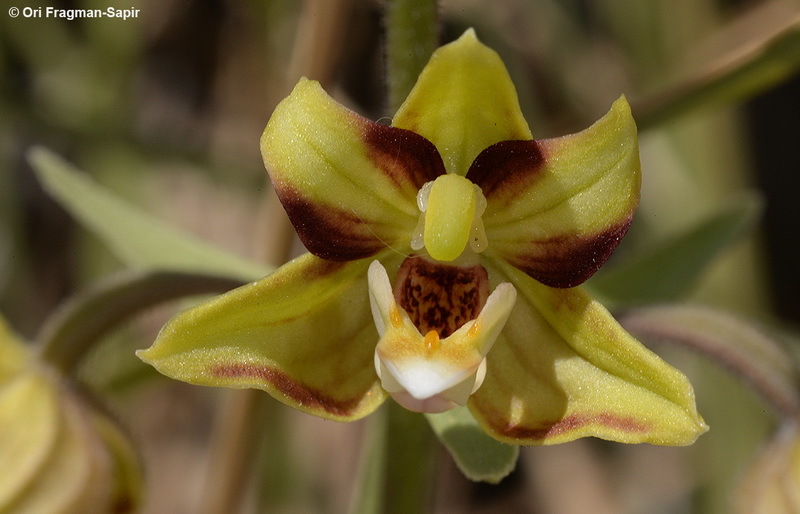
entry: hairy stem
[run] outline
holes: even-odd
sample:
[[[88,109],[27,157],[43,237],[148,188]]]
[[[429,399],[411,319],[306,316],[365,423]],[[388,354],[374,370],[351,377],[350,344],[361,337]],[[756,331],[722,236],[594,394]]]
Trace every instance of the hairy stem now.
[[[436,0],[386,0],[386,56],[387,78],[387,106],[390,116],[395,113],[413,87],[420,73],[438,44],[437,4]]]

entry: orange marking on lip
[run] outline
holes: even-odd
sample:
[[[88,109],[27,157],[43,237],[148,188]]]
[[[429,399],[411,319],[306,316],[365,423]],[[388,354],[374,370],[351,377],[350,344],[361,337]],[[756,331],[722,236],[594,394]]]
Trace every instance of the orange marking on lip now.
[[[477,337],[479,333],[481,328],[480,325],[481,325],[480,321],[476,320],[472,323],[472,324],[467,331],[467,337],[469,338],[473,338]]]
[[[424,340],[424,344],[427,351],[431,353],[439,349],[440,345],[440,341],[439,334],[435,330],[431,330],[426,333]]]
[[[401,315],[399,311],[396,306],[392,308],[390,315],[390,321],[393,327],[398,328],[402,325],[402,319]]]

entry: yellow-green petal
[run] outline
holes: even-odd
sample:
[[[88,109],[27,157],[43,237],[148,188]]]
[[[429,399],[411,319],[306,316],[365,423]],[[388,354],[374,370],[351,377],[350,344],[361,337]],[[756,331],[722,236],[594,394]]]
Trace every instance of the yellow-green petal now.
[[[504,141],[485,150],[474,162],[467,177],[480,187],[487,200],[487,208],[483,220],[489,243],[487,251],[510,262],[540,282],[556,287],[570,287],[580,284],[598,270],[611,254],[629,227],[639,199],[641,177],[636,126],[625,98],[621,96],[606,115],[582,132],[557,138],[533,141]]]
[[[329,260],[352,260],[373,255],[390,245],[407,252],[419,212],[416,205],[416,193],[426,183],[445,173],[441,159],[432,143],[412,132],[375,123],[338,104],[325,93],[317,82],[301,79],[291,94],[277,106],[261,137],[261,150],[265,165],[277,193],[301,239],[311,253]]]
[[[520,108],[515,88],[502,61],[496,52],[482,44],[471,28],[457,40],[436,50],[421,74],[415,86],[393,119],[393,126],[413,131],[433,142],[441,155],[447,172],[465,175],[471,163],[480,152],[491,145],[504,140],[531,139],[531,134]]]
[[[307,254],[288,263],[268,277],[232,291],[179,314],[166,324],[151,348],[136,354],[167,376],[198,385],[263,389],[288,406],[329,419],[350,420],[365,416],[378,407],[385,397],[374,369],[373,355],[378,338],[370,310],[367,282],[368,261],[363,260],[346,263],[326,261]]]
[[[490,434],[502,441],[518,444],[556,444],[587,436],[593,436],[625,443],[649,443],[663,445],[689,445],[707,429],[696,408],[692,386],[684,375],[666,363],[627,333],[600,304],[580,288],[556,289],[544,286],[504,262],[489,268],[494,280],[510,280],[521,294],[503,332],[487,358],[488,370],[483,386],[471,397],[469,405],[474,415]]]

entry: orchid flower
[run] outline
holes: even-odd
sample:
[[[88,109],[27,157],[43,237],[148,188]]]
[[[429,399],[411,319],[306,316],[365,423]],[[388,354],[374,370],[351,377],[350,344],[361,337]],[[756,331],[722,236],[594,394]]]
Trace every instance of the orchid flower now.
[[[268,276],[177,315],[163,329],[154,344],[138,356],[170,377],[200,385],[263,389],[282,402],[307,413],[335,420],[356,420],[371,413],[389,396],[410,410],[435,413],[465,404],[486,432],[498,440],[515,444],[552,444],[590,435],[628,443],[691,444],[706,428],[696,409],[689,380],[630,336],[595,299],[579,286],[608,259],[631,223],[639,198],[640,172],[636,127],[624,96],[617,100],[606,115],[581,133],[535,141],[522,115],[514,87],[500,58],[469,30],[460,39],[437,50],[389,126],[370,121],[332,100],[315,81],[303,79],[275,110],[261,138],[262,156],[279,198],[308,252]]]

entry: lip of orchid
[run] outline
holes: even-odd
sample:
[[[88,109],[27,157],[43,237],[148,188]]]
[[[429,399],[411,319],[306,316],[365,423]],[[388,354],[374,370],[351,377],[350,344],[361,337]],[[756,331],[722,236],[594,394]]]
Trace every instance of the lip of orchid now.
[[[508,283],[500,284],[489,296],[475,319],[469,320],[448,336],[440,340],[437,331],[431,330],[424,337],[402,307],[398,305],[391,291],[391,286],[386,269],[377,261],[373,261],[368,272],[368,278],[372,311],[380,338],[375,351],[375,368],[385,390],[402,404],[426,412],[430,409],[441,411],[445,405],[463,405],[471,394],[481,386],[486,372],[486,356],[508,318],[516,300],[516,290]]]
[[[443,362],[426,359],[422,356],[414,356],[399,362],[388,359],[379,358],[380,362],[379,375],[383,378],[387,370],[402,389],[416,399],[421,400],[432,397],[462,383],[476,373],[480,362],[474,368],[454,368]]]

